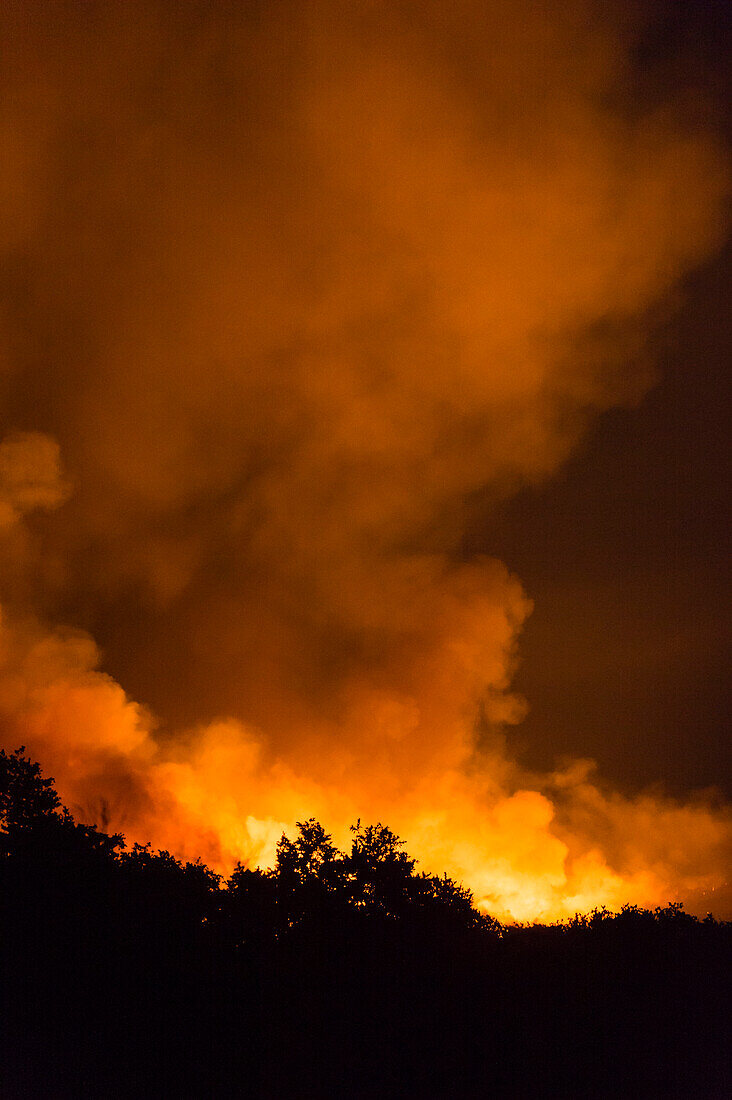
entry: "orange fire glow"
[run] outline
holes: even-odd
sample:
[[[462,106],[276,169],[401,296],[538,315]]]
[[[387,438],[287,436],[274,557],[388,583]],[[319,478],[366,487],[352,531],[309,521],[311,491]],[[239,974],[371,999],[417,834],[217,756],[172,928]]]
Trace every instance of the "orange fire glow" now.
[[[726,159],[706,122],[659,105],[631,111],[623,100],[634,27],[581,0],[430,4],[301,4],[204,6],[188,19],[174,4],[101,5],[91,21],[73,4],[39,14],[11,0],[2,16],[14,46],[7,72],[5,203],[13,222],[0,247],[22,260],[16,329],[1,335],[19,384],[0,449],[0,603],[0,719],[4,744],[28,746],[80,816],[226,871],[237,861],[269,864],[279,835],[299,818],[318,817],[341,844],[355,819],[389,823],[426,870],[457,876],[489,912],[506,919],[559,918],[591,907],[697,898],[724,885],[732,831],[728,810],[701,796],[681,804],[655,792],[628,798],[607,789],[584,761],[538,776],[515,761],[509,736],[527,704],[511,692],[519,635],[532,603],[507,566],[485,554],[466,561],[461,542],[473,500],[498,500],[554,475],[602,410],[637,403],[652,383],[651,310],[665,311],[682,277],[720,246]]]

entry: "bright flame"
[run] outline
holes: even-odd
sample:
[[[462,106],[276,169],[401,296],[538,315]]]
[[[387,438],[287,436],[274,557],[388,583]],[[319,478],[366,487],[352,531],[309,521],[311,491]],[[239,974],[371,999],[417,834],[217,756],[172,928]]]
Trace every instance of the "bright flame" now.
[[[433,717],[453,744],[418,758],[412,745],[404,759],[416,761],[410,772],[398,763],[406,738],[432,738],[430,715],[423,724],[418,707],[376,698],[373,710],[360,698],[358,714],[375,714],[375,721],[363,733],[361,750],[334,751],[332,730],[322,740],[316,779],[269,751],[263,738],[234,720],[214,723],[171,741],[167,749],[153,739],[150,720],[110,678],[92,669],[93,645],[81,636],[40,635],[35,628],[5,625],[0,639],[4,658],[0,680],[0,718],[12,741],[24,742],[57,777],[61,794],[84,819],[105,816],[109,827],[122,829],[130,840],[149,841],[189,860],[201,856],[225,874],[239,861],[252,866],[271,866],[278,837],[308,815],[321,818],[343,846],[348,842],[348,827],[358,818],[390,822],[427,871],[447,871],[472,889],[478,905],[503,920],[559,919],[603,904],[614,909],[627,902],[650,906],[712,892],[724,884],[732,832],[730,813],[702,801],[684,805],[648,793],[632,800],[604,792],[592,781],[590,764],[580,762],[559,773],[531,779],[503,755],[476,752],[466,731],[442,709]],[[346,745],[356,741],[344,731]]]

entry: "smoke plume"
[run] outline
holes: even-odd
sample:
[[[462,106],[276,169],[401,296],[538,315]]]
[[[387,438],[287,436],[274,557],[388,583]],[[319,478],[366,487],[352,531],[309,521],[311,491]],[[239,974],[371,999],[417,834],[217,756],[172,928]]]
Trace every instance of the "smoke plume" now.
[[[506,734],[527,706],[510,691],[519,633],[532,605],[508,567],[486,555],[466,560],[460,541],[475,500],[499,499],[553,475],[603,409],[639,402],[654,378],[648,337],[683,276],[721,244],[728,170],[718,142],[701,117],[632,96],[637,17],[585,2],[395,3],[36,3],[8,0],[0,17],[10,54],[3,74],[5,311],[0,326],[1,400],[8,433],[0,446],[0,550],[4,567],[0,713],[3,742],[27,745],[82,815],[218,867],[270,860],[281,829],[315,814],[340,837],[355,818],[388,821],[427,869],[459,875],[492,913],[522,919],[632,901],[650,904],[720,887],[731,833],[727,811],[701,799],[681,805],[654,793],[628,799],[605,789],[585,761],[533,776],[511,757]]]

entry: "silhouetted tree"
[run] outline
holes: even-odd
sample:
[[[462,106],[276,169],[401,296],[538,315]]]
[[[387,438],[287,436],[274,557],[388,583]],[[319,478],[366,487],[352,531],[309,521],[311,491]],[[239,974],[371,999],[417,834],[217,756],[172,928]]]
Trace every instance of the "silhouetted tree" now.
[[[415,861],[409,858],[404,850],[404,843],[387,827],[379,823],[369,826],[362,826],[360,820],[351,829],[353,836],[350,855],[346,863],[346,871],[351,883],[351,895],[356,905],[396,916],[406,909],[414,893],[412,886]]]
[[[31,761],[24,756],[24,746],[10,753],[0,749],[0,830],[4,838],[21,828],[26,828],[45,818],[58,816],[62,813],[60,800],[53,786],[53,779],[43,779],[39,764]]]

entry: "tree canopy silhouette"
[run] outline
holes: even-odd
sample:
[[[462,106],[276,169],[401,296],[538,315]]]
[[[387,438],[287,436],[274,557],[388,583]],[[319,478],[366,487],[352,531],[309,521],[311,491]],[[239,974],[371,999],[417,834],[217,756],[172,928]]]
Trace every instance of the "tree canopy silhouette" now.
[[[40,768],[19,750],[0,753],[0,880],[2,1027],[0,1046],[3,1098],[188,1096],[323,1097],[583,1096],[722,1097],[728,1085],[730,926],[710,917],[701,922],[674,903],[651,912],[628,905],[619,913],[598,910],[558,925],[503,926],[475,909],[470,892],[449,878],[420,872],[401,841],[385,824],[353,825],[349,850],[341,851],[316,819],[299,822],[294,837],[282,836],[272,870],[237,867],[226,882],[200,862],[188,863],[75,821]]]

